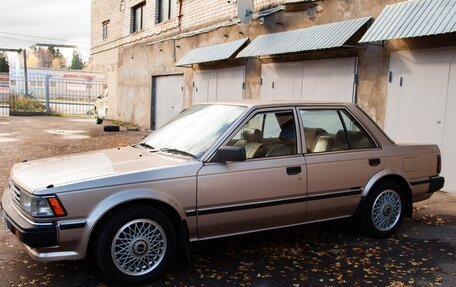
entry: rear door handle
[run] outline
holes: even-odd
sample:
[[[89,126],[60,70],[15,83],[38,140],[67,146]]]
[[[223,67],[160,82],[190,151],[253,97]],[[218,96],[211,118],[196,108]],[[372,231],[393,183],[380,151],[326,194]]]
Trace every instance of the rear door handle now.
[[[300,174],[301,172],[301,166],[296,166],[294,167],[288,167],[287,166],[286,171],[288,175],[293,175]]]
[[[374,159],[369,159],[369,165],[372,166],[378,166],[381,162],[380,158],[372,158]]]

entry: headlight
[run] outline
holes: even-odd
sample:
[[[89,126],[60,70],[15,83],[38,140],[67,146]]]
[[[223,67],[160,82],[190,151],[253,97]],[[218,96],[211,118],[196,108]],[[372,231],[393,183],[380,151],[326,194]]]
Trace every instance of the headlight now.
[[[55,196],[47,197],[39,197],[30,195],[22,192],[20,196],[20,204],[23,210],[27,212],[30,215],[34,217],[47,217],[62,216],[67,215],[62,205],[59,200]]]

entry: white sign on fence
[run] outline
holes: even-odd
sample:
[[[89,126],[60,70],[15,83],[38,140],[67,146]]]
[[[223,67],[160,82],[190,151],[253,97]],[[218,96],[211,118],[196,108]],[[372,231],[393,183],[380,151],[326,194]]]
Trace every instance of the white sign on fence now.
[[[86,92],[87,88],[88,87],[84,84],[71,84],[67,83],[67,91],[71,91]]]

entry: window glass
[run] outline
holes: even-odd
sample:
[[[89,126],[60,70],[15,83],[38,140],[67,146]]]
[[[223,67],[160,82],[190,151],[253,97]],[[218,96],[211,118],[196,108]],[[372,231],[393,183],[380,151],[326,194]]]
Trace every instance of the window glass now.
[[[376,147],[375,143],[365,131],[360,127],[359,123],[355,122],[353,118],[348,114],[344,111],[342,111],[341,114],[346,127],[348,136],[350,143],[351,149],[375,148]]]
[[[143,11],[144,7],[145,4],[143,3],[133,8],[132,9],[132,17],[133,17],[132,21],[133,25],[131,31],[132,33],[137,32],[143,29],[144,23]]]
[[[191,154],[198,158],[208,150],[223,133],[230,127],[232,123],[240,117],[246,108],[238,106],[218,105],[197,105],[184,110],[163,127],[146,137],[142,142],[150,146],[153,150],[174,149],[186,152]]]
[[[105,39],[108,37],[108,23],[110,23],[106,21],[107,22],[103,22],[102,26],[103,28],[103,33],[102,38]]]
[[[341,110],[302,110],[300,111],[304,128],[306,147],[308,153],[317,153],[353,149],[372,148],[376,147],[375,143],[353,118],[345,111]]]
[[[176,16],[177,5],[177,1],[175,0],[170,0],[170,15],[169,19],[174,19]]]
[[[300,111],[304,128],[307,153],[314,153],[344,150],[349,149],[349,147],[344,129],[337,110],[302,110]]]
[[[169,11],[170,5],[169,5],[170,0],[160,0],[160,8],[159,6],[160,12],[160,22],[164,21],[169,19]]]
[[[245,125],[231,140],[228,145],[245,147],[246,152],[246,158],[259,158],[281,156],[291,155],[296,154],[296,132],[294,115],[292,111],[281,111],[279,112],[274,112],[260,113],[256,115],[251,119]]]
[[[159,20],[156,22],[162,22],[176,17],[177,4],[177,0],[160,0],[159,3]]]

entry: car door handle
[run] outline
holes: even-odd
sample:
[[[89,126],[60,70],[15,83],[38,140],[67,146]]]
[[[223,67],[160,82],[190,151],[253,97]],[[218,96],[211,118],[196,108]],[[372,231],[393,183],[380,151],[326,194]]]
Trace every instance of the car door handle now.
[[[301,172],[301,166],[296,166],[294,167],[288,167],[287,166],[286,171],[288,175],[293,175],[300,174]]]
[[[382,161],[378,158],[372,158],[374,159],[369,159],[369,165],[372,166],[378,166],[381,162]]]

